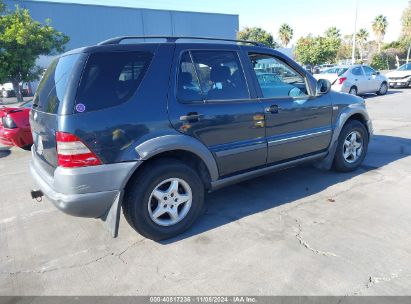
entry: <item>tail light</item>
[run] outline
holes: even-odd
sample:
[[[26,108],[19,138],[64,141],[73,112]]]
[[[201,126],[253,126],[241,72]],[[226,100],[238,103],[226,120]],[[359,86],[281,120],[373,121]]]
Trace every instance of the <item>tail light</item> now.
[[[348,77],[340,77],[338,80],[338,84],[340,85],[344,83],[345,80],[346,82],[347,78]]]
[[[60,132],[56,132],[57,153],[58,159],[58,166],[70,168],[92,166],[101,165],[101,162],[97,156],[76,136],[72,134],[68,133]]]
[[[2,119],[2,123],[4,127],[4,128],[13,129],[17,128],[17,126],[14,121],[10,116],[4,116]]]

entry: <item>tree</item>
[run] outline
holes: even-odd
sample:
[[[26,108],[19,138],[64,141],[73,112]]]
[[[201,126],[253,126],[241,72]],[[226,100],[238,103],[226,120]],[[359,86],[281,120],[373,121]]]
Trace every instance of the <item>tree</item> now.
[[[340,30],[335,27],[329,27],[325,32],[325,37],[331,39],[341,39],[341,35]]]
[[[258,42],[262,43],[269,47],[274,48],[278,47],[278,45],[274,40],[273,36],[269,33],[261,28],[257,27],[245,27],[244,29],[238,32],[237,37],[238,39],[242,40],[246,40]]]
[[[380,15],[376,17],[372,23],[372,27],[373,31],[376,36],[378,45],[378,51],[380,54],[381,50],[381,45],[385,35],[388,24],[386,16]]]
[[[356,35],[356,38],[357,40],[360,53],[360,59],[362,63],[363,59],[365,45],[368,39],[369,35],[368,31],[366,29],[362,28],[363,29],[360,29]]]
[[[290,42],[293,37],[293,29],[287,24],[285,23],[280,26],[278,34],[282,45],[286,48]]]
[[[404,45],[407,45],[408,52],[407,53],[407,62],[408,64],[411,48],[411,0],[408,8],[405,9],[402,15],[402,41]]]
[[[36,65],[36,59],[41,55],[54,55],[64,51],[64,45],[70,40],[67,36],[50,26],[50,20],[46,20],[44,26],[39,22],[32,19],[28,10],[17,7],[13,12],[6,12],[6,14],[0,17],[0,83],[7,81],[11,81],[18,100],[22,101],[21,89],[19,83],[26,82],[38,79],[42,69]]]
[[[1,0],[0,1],[0,13],[4,12],[5,8],[5,5],[3,1]]]
[[[297,58],[297,60],[304,64],[316,65],[320,64],[336,62],[338,53],[341,45],[341,39],[336,36],[322,37],[320,36],[316,37],[310,36],[300,38],[297,42],[296,46],[295,55]]]

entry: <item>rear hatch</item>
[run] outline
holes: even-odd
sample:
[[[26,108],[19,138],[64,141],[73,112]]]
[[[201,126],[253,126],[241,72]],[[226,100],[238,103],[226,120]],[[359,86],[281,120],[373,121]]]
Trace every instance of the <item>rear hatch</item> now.
[[[57,157],[55,133],[58,130],[59,116],[72,113],[73,105],[78,83],[87,57],[86,53],[78,53],[57,58],[51,64],[43,76],[33,100],[33,107],[30,116],[30,123],[32,131],[34,145],[33,148],[35,154],[42,162],[43,167],[51,174],[57,166]]]

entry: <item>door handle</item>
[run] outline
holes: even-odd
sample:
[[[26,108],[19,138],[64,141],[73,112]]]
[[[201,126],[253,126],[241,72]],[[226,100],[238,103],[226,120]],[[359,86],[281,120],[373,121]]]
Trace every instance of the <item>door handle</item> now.
[[[193,122],[198,122],[203,115],[199,114],[196,112],[191,112],[186,115],[180,116],[180,121],[188,122],[192,123]]]
[[[358,79],[355,79],[355,81],[358,81]]]
[[[272,105],[268,107],[265,110],[266,114],[267,113],[277,114],[279,112],[279,108],[278,105]]]

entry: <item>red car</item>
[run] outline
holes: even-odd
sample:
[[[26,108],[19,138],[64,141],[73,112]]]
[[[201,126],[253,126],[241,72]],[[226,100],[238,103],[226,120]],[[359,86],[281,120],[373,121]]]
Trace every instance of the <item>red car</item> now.
[[[19,107],[4,107],[0,108],[0,144],[8,146],[15,146],[23,148],[27,148],[31,146],[33,142],[29,120],[29,114],[32,104],[31,100],[23,104]]]

